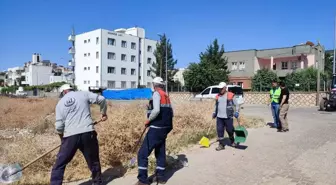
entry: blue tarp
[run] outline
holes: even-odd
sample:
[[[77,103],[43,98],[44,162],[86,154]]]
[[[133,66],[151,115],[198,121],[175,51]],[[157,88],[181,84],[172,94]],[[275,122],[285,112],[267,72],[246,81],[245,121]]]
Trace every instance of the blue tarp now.
[[[102,94],[106,99],[119,100],[129,100],[146,99],[150,99],[152,96],[152,90],[149,88],[142,88],[140,89],[134,89],[116,90],[104,90]]]

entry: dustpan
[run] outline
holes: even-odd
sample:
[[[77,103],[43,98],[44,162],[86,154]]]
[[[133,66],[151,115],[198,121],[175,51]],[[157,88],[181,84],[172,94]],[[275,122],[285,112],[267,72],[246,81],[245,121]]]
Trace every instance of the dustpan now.
[[[208,138],[211,127],[211,125],[210,125],[208,130],[206,136],[203,136],[199,142],[200,145],[204,147],[209,148],[210,146],[210,139]]]
[[[240,124],[240,122],[238,118],[237,119],[238,124],[237,128],[236,126],[234,130],[235,134],[235,143],[243,143],[245,142],[248,135],[248,132],[246,128]]]

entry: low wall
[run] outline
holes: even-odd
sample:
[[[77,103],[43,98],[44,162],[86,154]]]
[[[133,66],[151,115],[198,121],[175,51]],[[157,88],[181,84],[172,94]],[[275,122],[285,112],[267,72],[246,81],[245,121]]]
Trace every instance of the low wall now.
[[[290,97],[289,102],[291,106],[304,107],[309,107],[316,106],[316,97],[317,93],[315,92],[290,92]],[[269,103],[269,93],[265,92],[245,92],[244,94],[245,104],[253,104],[260,105],[264,104],[265,105]],[[178,93],[172,92],[168,94],[172,100],[173,101],[188,101],[194,97],[194,93]],[[324,93],[320,93],[320,100],[322,99],[321,98],[326,96],[326,93],[322,92]]]

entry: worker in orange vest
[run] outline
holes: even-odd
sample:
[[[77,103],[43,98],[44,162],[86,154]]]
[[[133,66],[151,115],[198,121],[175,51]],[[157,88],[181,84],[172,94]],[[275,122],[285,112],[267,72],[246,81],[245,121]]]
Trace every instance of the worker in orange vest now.
[[[173,108],[172,110],[170,99],[165,91],[163,90],[165,83],[161,77],[157,77],[153,79],[154,91],[152,100],[150,102],[148,113],[148,119],[145,123],[146,127],[150,127],[144,139],[143,143],[138,153],[138,181],[135,185],[146,185],[151,183],[150,181],[155,181],[158,183],[163,184],[167,181],[164,178],[164,174],[166,162],[166,140],[167,136],[173,127]],[[155,177],[149,181],[148,177],[148,158],[153,150],[155,150],[156,164],[157,162]]]
[[[220,92],[216,97],[215,109],[212,116],[214,120],[216,117],[217,133],[219,143],[218,147],[215,149],[218,151],[225,149],[224,136],[224,130],[226,130],[229,136],[230,141],[232,147],[236,147],[236,144],[234,142],[234,134],[233,117],[239,118],[239,105],[234,103],[234,95],[232,92],[228,92],[226,86],[227,86],[225,82],[222,82],[219,84]],[[234,111],[234,107],[235,105],[235,109]]]

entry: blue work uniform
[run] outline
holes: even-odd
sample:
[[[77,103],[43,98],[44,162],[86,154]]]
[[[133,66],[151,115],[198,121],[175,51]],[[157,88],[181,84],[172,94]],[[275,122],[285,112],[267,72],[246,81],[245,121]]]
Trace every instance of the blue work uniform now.
[[[165,169],[166,159],[166,140],[167,136],[173,127],[173,111],[171,105],[170,100],[167,94],[161,89],[159,89],[153,93],[152,106],[148,106],[153,109],[149,111],[147,115],[150,123],[148,132],[145,137],[141,147],[138,153],[138,180],[142,183],[149,184],[148,175],[148,158],[152,151],[155,150],[156,164],[156,175],[158,179],[163,178]]]

